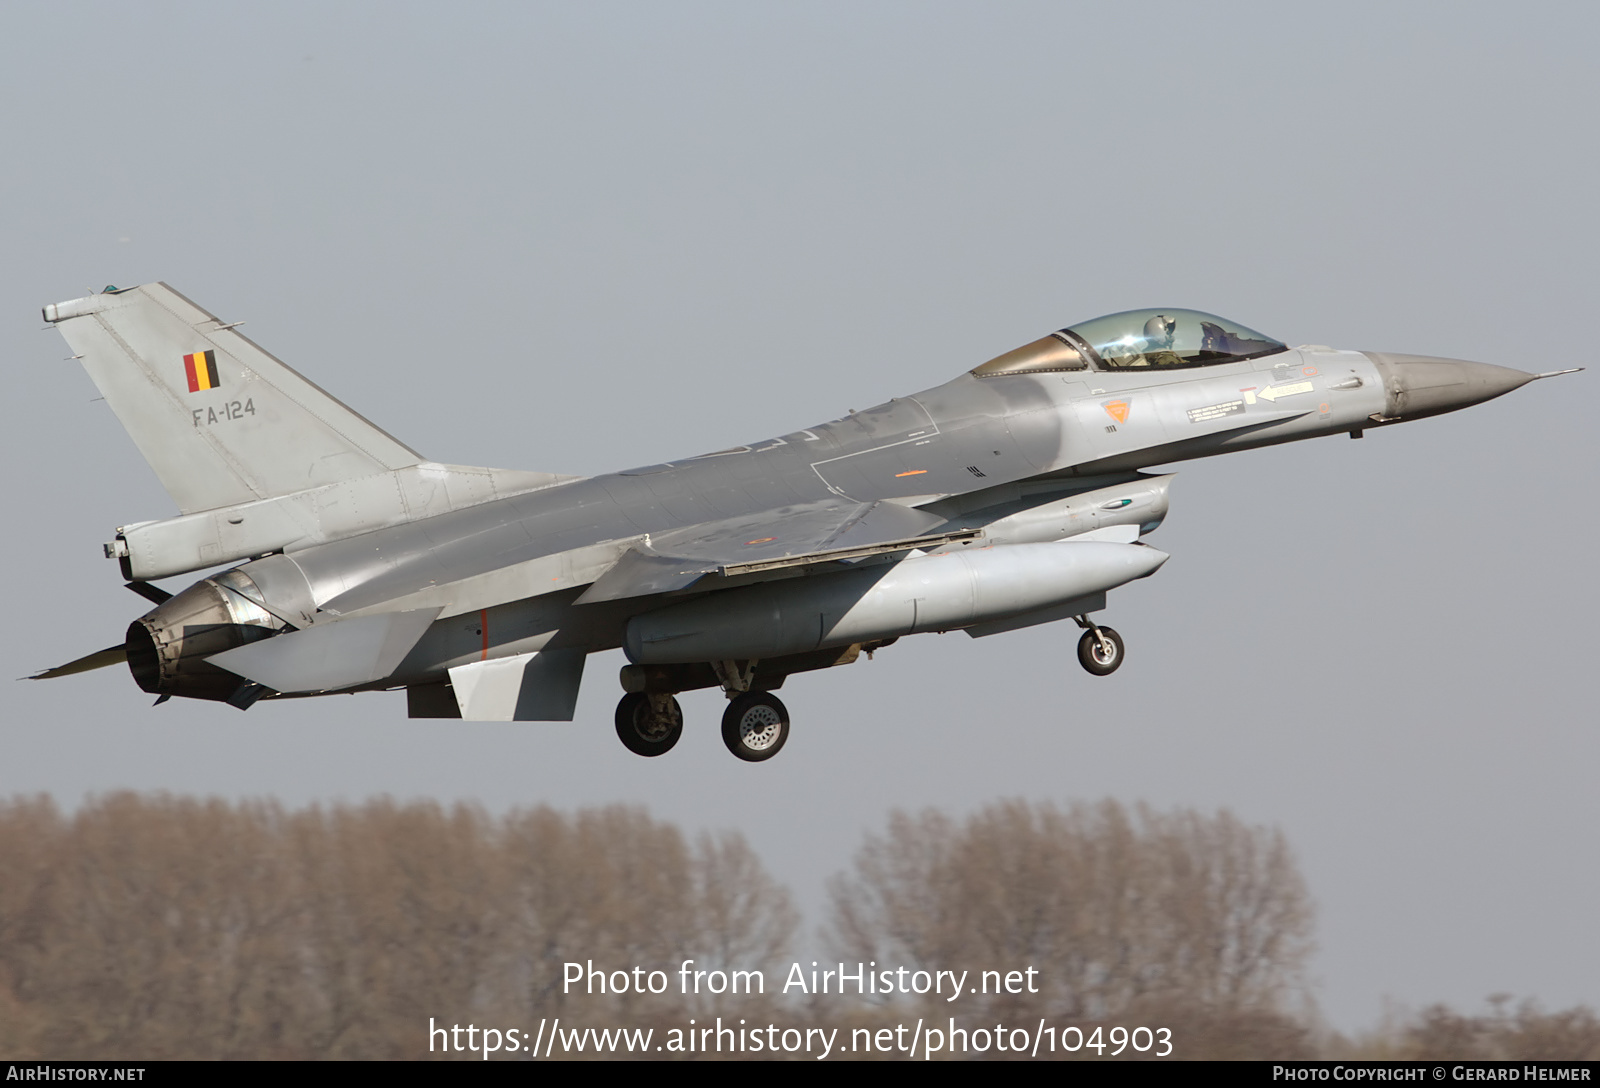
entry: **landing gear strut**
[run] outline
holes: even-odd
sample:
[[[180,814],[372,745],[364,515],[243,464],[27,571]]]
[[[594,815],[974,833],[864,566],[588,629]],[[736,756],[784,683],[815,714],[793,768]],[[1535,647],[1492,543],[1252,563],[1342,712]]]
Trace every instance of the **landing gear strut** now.
[[[662,755],[676,744],[682,733],[682,712],[677,700],[670,694],[631,693],[624,696],[617,706],[615,721],[618,737],[628,749],[638,755],[650,757]]]
[[[1121,666],[1125,654],[1123,639],[1113,628],[1094,625],[1085,614],[1074,619],[1085,631],[1078,644],[1077,652],[1080,663],[1090,674],[1100,676],[1108,675]]]

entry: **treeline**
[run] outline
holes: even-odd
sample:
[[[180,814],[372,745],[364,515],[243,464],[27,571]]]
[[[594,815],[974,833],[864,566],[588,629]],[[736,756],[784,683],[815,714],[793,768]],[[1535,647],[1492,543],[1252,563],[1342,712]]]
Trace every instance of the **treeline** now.
[[[1110,1026],[1166,1026],[1190,1056],[1235,1057],[1285,1057],[1315,1050],[1310,1030],[1295,1014],[1306,1002],[1304,970],[1311,946],[1311,900],[1281,832],[1246,826],[1226,811],[1208,816],[1187,809],[1165,814],[1110,802],[1066,808],[1017,801],[994,804],[959,822],[938,811],[893,815],[884,835],[870,835],[850,871],[832,881],[831,938],[848,959],[968,970],[1048,964],[1037,979],[1037,993],[968,996],[956,1003],[988,1020]],[[935,1016],[954,1006],[931,1002],[922,1011]]]
[[[772,961],[791,939],[798,918],[788,892],[771,881],[741,836],[704,836],[694,841],[638,810],[618,807],[562,815],[545,807],[496,819],[475,808],[386,802],[289,811],[269,802],[236,804],[122,794],[91,803],[68,819],[47,801],[14,802],[0,810],[0,1051],[7,1057],[409,1058],[427,1052],[429,1020],[522,1027],[556,1015],[644,1023],[684,1011],[657,998],[622,996],[598,1001],[561,992],[565,961],[665,965],[690,957],[709,967]]]
[[[543,807],[495,818],[474,807],[384,802],[303,809],[122,794],[95,800],[68,816],[46,799],[0,803],[0,1058],[408,1058],[429,1056],[429,1022],[533,1031],[541,1022],[670,1030],[723,1018],[800,1027],[880,1027],[919,1014],[960,1021],[1169,1027],[1176,1057],[1600,1057],[1600,1024],[1586,1008],[1553,1013],[1501,1003],[1479,1018],[1436,1007],[1353,1041],[1318,1030],[1304,983],[1313,917],[1309,897],[1282,835],[1220,813],[1002,803],[959,821],[935,812],[894,816],[834,882],[822,953],[797,950],[798,911],[739,834],[691,838],[637,809],[616,807],[562,814]],[[939,996],[781,998],[781,983],[799,958],[960,973],[1037,968],[1028,985],[946,1002]],[[609,976],[608,993],[564,992],[565,964],[591,962]],[[766,995],[726,993],[733,970],[765,972]],[[682,961],[707,974],[699,994],[681,992]],[[635,967],[663,972],[653,980],[609,974]]]

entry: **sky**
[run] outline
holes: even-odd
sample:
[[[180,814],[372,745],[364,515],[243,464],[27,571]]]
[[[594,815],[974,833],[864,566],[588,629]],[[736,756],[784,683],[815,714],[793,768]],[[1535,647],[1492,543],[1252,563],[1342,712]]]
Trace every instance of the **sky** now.
[[[933,385],[1054,329],[1112,311],[1168,305],[1216,312],[1285,341],[1473,359],[1542,372],[1591,362],[1596,294],[1600,8],[1583,4],[550,3],[221,5],[125,2],[5,5],[0,18],[0,344],[10,617],[0,641],[15,677],[112,644],[145,608],[99,551],[116,526],[176,512],[39,307],[113,285],[166,281],[434,461],[590,475],[774,436]],[[894,808],[968,812],[1002,798],[1224,808],[1289,836],[1318,907],[1312,996],[1336,1028],[1371,1027],[1390,1006],[1479,1008],[1490,994],[1600,1005],[1598,722],[1589,693],[1594,648],[1597,439],[1593,369],[1439,419],[1178,465],[1168,522],[1148,540],[1173,556],[1157,576],[1113,592],[1105,617],[1128,641],[1127,665],[1105,680],[1081,672],[1071,624],[987,638],[918,635],[851,667],[796,677],[782,690],[795,724],[780,758],[744,765],[720,744],[718,692],[685,694],[685,739],[665,758],[631,756],[612,731],[619,652],[594,657],[573,724],[408,721],[398,692],[230,707],[176,700],[155,709],[121,668],[46,683],[0,682],[0,796],[48,793],[67,805],[117,788],[305,802],[391,795],[489,806],[638,804],[689,829],[739,828],[808,911],[800,948],[819,951],[825,884]]]

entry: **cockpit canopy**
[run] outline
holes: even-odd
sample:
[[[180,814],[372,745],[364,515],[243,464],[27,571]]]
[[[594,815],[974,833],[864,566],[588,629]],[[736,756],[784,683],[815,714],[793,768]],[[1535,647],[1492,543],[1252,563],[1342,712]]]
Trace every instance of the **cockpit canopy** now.
[[[1127,311],[1076,324],[996,358],[971,371],[980,378],[1014,374],[1056,371],[1149,368],[1171,369],[1210,366],[1268,355],[1286,350],[1286,345],[1237,323],[1200,311],[1167,308]]]

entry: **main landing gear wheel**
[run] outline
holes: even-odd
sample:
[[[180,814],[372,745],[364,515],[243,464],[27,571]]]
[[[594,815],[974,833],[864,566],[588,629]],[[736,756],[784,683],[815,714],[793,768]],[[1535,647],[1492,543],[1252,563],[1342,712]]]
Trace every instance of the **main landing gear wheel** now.
[[[775,696],[766,692],[750,692],[739,696],[730,702],[722,718],[722,733],[725,744],[734,755],[746,761],[761,761],[771,758],[781,750],[787,739],[790,723],[787,707]]]
[[[652,696],[640,693],[629,693],[621,699],[616,709],[615,720],[617,734],[623,745],[636,754],[648,757],[659,756],[670,750],[679,740],[682,730],[682,712],[677,700],[669,695]]]
[[[1124,658],[1124,644],[1119,634],[1112,628],[1102,626],[1086,630],[1078,643],[1078,658],[1084,669],[1094,675],[1101,676],[1108,675],[1120,667]]]

